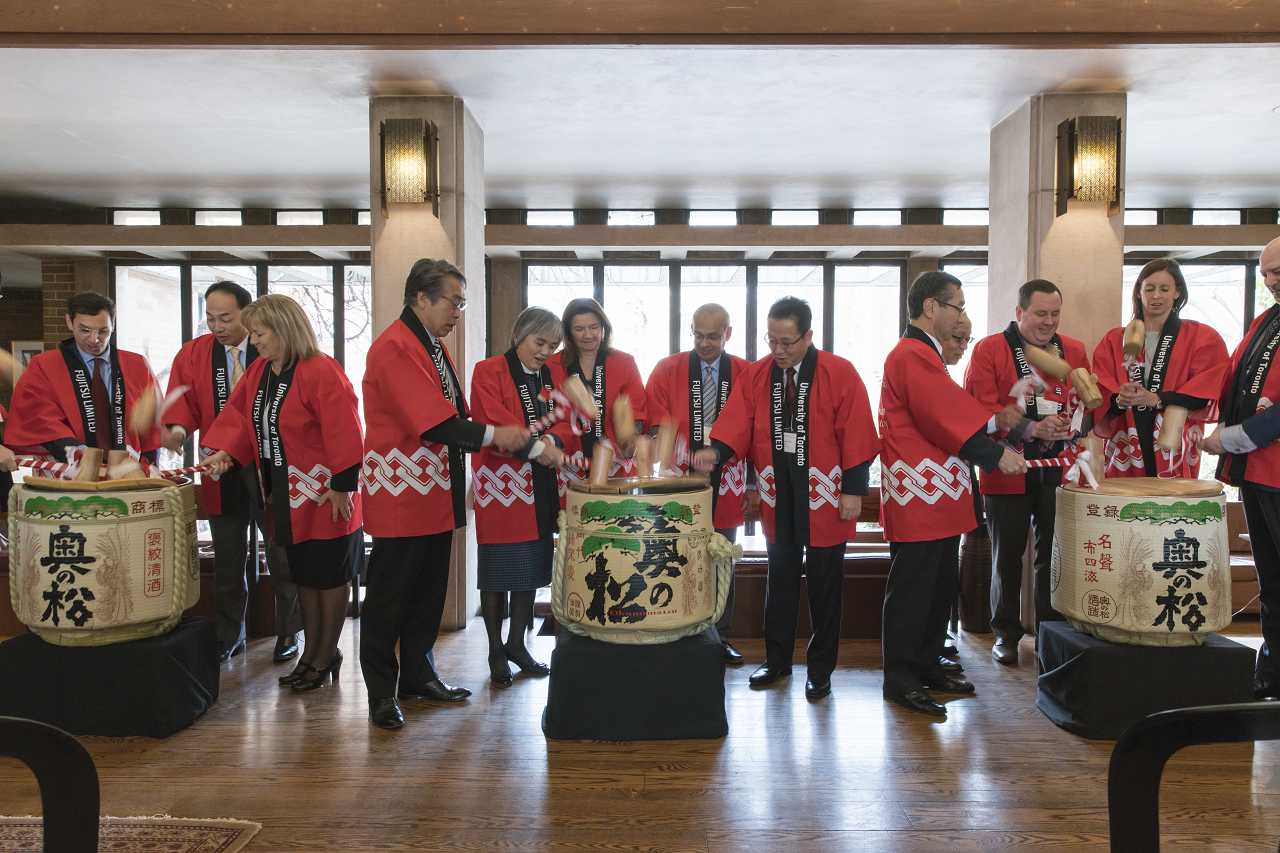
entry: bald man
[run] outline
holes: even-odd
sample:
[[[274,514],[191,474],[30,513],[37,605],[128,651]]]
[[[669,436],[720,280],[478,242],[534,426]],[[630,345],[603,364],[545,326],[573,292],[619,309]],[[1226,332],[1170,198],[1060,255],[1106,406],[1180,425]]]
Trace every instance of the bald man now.
[[[1271,404],[1280,398],[1280,372],[1270,373],[1280,347],[1280,303],[1257,317],[1232,356],[1220,400],[1219,428],[1199,444],[1202,451],[1220,456],[1216,477],[1240,488],[1260,589],[1263,643],[1259,651],[1255,671],[1255,696],[1259,699],[1280,699],[1280,662],[1271,650],[1280,646],[1280,407]],[[1266,245],[1258,262],[1264,283],[1275,299],[1280,302],[1280,237]]]
[[[701,306],[693,313],[690,329],[694,349],[664,358],[654,367],[646,386],[649,419],[653,430],[667,417],[674,421],[679,434],[686,436],[688,450],[678,454],[675,462],[677,473],[682,476],[688,472],[689,454],[708,445],[711,429],[728,399],[730,391],[749,366],[747,360],[727,354],[725,347],[733,332],[728,311],[721,305],[710,303]],[[711,470],[714,529],[733,542],[746,512],[758,518],[758,497],[754,483],[747,484],[747,466],[743,459],[735,455]],[[731,578],[725,610],[716,626],[728,665],[741,665],[744,657],[728,642],[734,604],[734,583]]]

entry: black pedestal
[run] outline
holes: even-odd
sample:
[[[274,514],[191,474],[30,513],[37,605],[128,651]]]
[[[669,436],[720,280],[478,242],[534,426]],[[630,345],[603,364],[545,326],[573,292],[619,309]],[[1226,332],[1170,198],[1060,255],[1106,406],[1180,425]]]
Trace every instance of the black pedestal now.
[[[714,629],[670,643],[655,645],[629,645],[608,643],[576,635],[561,627],[552,660],[547,704],[543,719],[543,730],[547,738],[620,741],[722,738],[728,734],[724,681],[725,662],[723,648]]]
[[[166,737],[192,724],[217,698],[219,689],[219,664],[214,619],[181,621],[170,633],[152,638],[97,647],[64,647],[51,644],[30,633],[0,643],[0,715],[32,719],[58,727],[74,735]]]
[[[1173,648],[1152,647],[1106,642],[1075,630],[1065,621],[1042,622],[1039,637],[1039,652],[1043,673],[1038,680],[1037,707],[1058,726],[1090,739],[1116,740],[1129,725],[1150,714],[1178,708],[1252,701],[1255,650],[1212,633],[1203,645]]]

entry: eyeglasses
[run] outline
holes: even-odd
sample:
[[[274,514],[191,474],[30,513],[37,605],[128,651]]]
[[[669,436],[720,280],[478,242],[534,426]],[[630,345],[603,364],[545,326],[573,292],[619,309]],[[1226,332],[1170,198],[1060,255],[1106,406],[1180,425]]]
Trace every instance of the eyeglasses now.
[[[723,334],[721,333],[706,335],[694,332],[693,337],[694,341],[698,343],[708,342],[713,343],[719,343],[723,338]]]
[[[803,340],[803,336],[790,341],[774,338],[766,333],[763,338],[764,341],[771,350],[776,347],[780,347],[784,349],[789,349],[793,347]]]
[[[962,315],[966,315],[966,310],[964,306],[960,306],[939,300],[935,300],[938,304],[947,307],[954,308]]]
[[[443,298],[450,302],[458,312],[464,312],[468,301],[464,298],[456,298],[458,299],[446,296]]]

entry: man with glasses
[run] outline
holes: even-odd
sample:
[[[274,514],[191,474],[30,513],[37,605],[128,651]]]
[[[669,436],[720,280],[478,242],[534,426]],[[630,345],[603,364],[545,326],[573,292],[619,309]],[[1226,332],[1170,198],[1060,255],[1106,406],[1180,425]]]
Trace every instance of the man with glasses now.
[[[1024,354],[1028,346],[1054,351],[1074,368],[1089,369],[1090,362],[1083,342],[1058,334],[1063,296],[1054,283],[1036,278],[1020,287],[1014,321],[999,334],[988,336],[976,344],[964,377],[964,388],[992,414],[986,431],[1029,459],[1052,458],[1061,453],[1070,437],[1072,411],[1081,404],[1070,383],[1052,376],[1041,376],[1048,386],[1036,390],[1030,402],[1016,400],[1009,394],[1015,383],[1033,374]],[[991,626],[996,638],[991,654],[1000,664],[1013,665],[1018,662],[1018,643],[1025,633],[1020,615],[1023,560],[1030,531],[1035,537],[1033,588],[1035,634],[1041,621],[1060,619],[1050,603],[1050,566],[1056,510],[1056,492],[1062,477],[1062,468],[1040,468],[1009,476],[998,471],[984,471],[979,477],[992,548]]]
[[[178,397],[165,416],[171,430],[164,447],[179,454],[188,436],[199,430],[202,439],[225,406],[233,390],[258,355],[241,320],[241,312],[252,300],[251,293],[237,283],[223,280],[213,283],[205,292],[206,319],[210,332],[184,344],[174,358],[168,385],[170,395],[183,385],[190,390]],[[221,662],[244,650],[249,587],[246,572],[251,526],[256,521],[266,540],[264,517],[259,497],[256,467],[237,465],[216,479],[202,476],[201,487],[214,549],[215,623]],[[298,633],[303,629],[296,585],[291,581],[284,547],[268,542],[264,551],[275,598],[274,624],[277,637],[272,659],[279,664],[298,656]],[[200,445],[199,456],[202,461],[214,452]],[[256,579],[257,559],[250,561]]]
[[[885,698],[924,715],[946,716],[946,709],[925,692],[926,688],[946,693],[972,694],[973,684],[951,677],[943,668],[941,655],[958,580],[959,535],[976,527],[969,463],[1010,474],[1026,471],[1025,460],[987,436],[988,411],[951,379],[946,370],[943,342],[952,338],[965,308],[960,280],[949,274],[933,271],[920,274],[908,292],[909,325],[885,363],[881,396],[881,522],[890,545],[891,563],[883,610],[882,641]]]
[[[869,466],[879,450],[867,392],[851,362],[812,346],[812,312],[805,300],[785,296],[770,307],[765,341],[773,355],[750,366],[733,390],[712,432],[712,446],[694,453],[694,468],[705,471],[736,456],[755,464],[769,560],[764,626],[767,661],[750,676],[751,687],[764,687],[792,673],[802,573],[807,578],[809,611],[814,633],[808,645],[806,695],[813,700],[829,695],[839,647],[846,543],[854,534],[862,496],[868,494]]]
[[[725,347],[733,331],[727,309],[711,302],[696,309],[690,322],[694,349],[664,358],[655,366],[646,385],[647,411],[652,433],[666,417],[675,422],[678,433],[687,438],[689,452],[680,454],[676,460],[676,473],[682,477],[687,473],[690,453],[710,445],[710,434],[733,389],[750,366],[746,360],[726,353]],[[747,485],[747,467],[744,459],[736,454],[711,470],[714,529],[733,543],[746,511],[757,515],[759,501],[754,483]],[[730,645],[728,637],[735,599],[735,583],[731,577],[725,611],[716,625],[724,650],[726,663],[741,666],[744,657]]]
[[[459,321],[465,305],[465,279],[459,268],[444,260],[422,259],[415,263],[406,279],[403,313],[371,344],[362,385],[367,434],[363,472],[365,530],[373,539],[362,622],[360,661],[369,696],[371,724],[382,729],[399,729],[405,720],[395,699],[461,702],[471,691],[443,683],[435,668],[432,652],[444,610],[454,530],[465,525],[465,453],[491,445],[510,452],[524,447],[530,434],[522,425],[485,425],[469,420],[461,380],[443,343]]]

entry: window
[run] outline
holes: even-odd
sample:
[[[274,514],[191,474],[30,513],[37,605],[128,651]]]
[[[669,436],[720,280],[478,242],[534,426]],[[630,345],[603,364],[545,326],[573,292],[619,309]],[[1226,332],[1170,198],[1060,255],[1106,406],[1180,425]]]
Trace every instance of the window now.
[[[1192,211],[1192,225],[1239,225],[1241,221],[1241,215],[1239,210],[1202,210],[1198,209]]]
[[[817,210],[773,210],[771,216],[771,224],[777,226],[810,225],[819,225],[819,216]]]
[[[353,386],[357,397],[361,402],[361,416],[363,417],[363,394],[362,383],[368,351],[373,341],[371,266],[346,266],[344,272],[344,317],[345,337],[343,362],[345,371]]]
[[[334,320],[333,271],[331,266],[273,266],[268,267],[269,293],[288,296],[300,304],[307,316],[317,337],[321,351],[329,355],[334,355]]]
[[[528,265],[528,279],[527,306],[541,306],[560,316],[568,302],[576,298],[594,298],[593,267],[580,265],[532,265]]]
[[[613,327],[613,347],[635,357],[642,381],[647,379],[655,364],[670,353],[670,291],[668,266],[617,265],[604,267],[604,307]]]
[[[574,226],[574,212],[570,210],[528,210],[525,224],[533,226]]]
[[[1124,225],[1130,225],[1141,226],[1154,225],[1158,225],[1158,214],[1156,210],[1135,209],[1126,209],[1124,212]]]
[[[194,217],[194,224],[202,226],[240,226],[242,222],[242,215],[240,210],[196,210]]]
[[[656,220],[655,212],[651,210],[609,210],[607,224],[611,226],[650,226],[655,224]]]
[[[209,286],[220,279],[234,282],[245,288],[254,299],[257,295],[257,269],[253,266],[192,266],[192,338],[209,333],[205,307],[205,294]]]
[[[853,362],[867,389],[873,413],[877,412],[883,367],[886,358],[897,342],[901,332],[898,323],[903,271],[899,266],[842,265],[835,266],[835,290],[834,307],[837,320],[834,329],[833,352]]]
[[[789,265],[761,264],[758,270],[757,301],[757,337],[761,339],[757,346],[757,352],[762,356],[769,352],[762,338],[768,329],[767,316],[772,304],[785,296],[795,296],[807,301],[812,311],[813,345],[820,349],[824,349],[823,332],[823,267],[818,265],[793,266]]]
[[[943,225],[979,225],[984,226],[989,225],[989,209],[948,209],[943,211]]]
[[[113,215],[113,225],[138,226],[161,225],[159,210],[114,210]]]
[[[296,211],[276,211],[276,224],[283,226],[310,225],[323,225],[323,210],[298,210]]]
[[[116,344],[120,349],[141,354],[147,358],[163,390],[167,388],[172,362],[183,342],[181,323],[174,320],[181,316],[181,268],[177,266],[157,266],[117,267],[115,273],[115,300],[117,304]],[[162,468],[182,467],[182,457],[162,449],[158,458]]]
[[[703,304],[713,303],[721,305],[728,311],[732,332],[725,348],[729,353],[743,358],[747,357],[748,326],[746,314],[746,267],[741,265],[689,266],[681,265],[679,349],[687,351],[692,348],[691,324],[694,311]],[[763,353],[763,343],[756,350]]]
[[[736,210],[690,210],[688,224],[694,226],[736,226],[738,222],[738,214]]]
[[[974,343],[999,329],[987,330],[988,299],[988,269],[987,265],[972,265],[947,263],[942,265],[942,270],[959,278],[962,283],[966,312],[972,324],[971,341],[969,348],[958,364],[947,368],[957,383],[963,385],[964,375]],[[1009,320],[1013,319],[1011,305]]]
[[[855,210],[853,214],[853,226],[892,226],[901,225],[902,215],[901,210]]]
[[[1218,331],[1226,344],[1228,352],[1232,352],[1242,339],[1244,330],[1244,301],[1246,269],[1243,265],[1187,264],[1180,265],[1188,286],[1188,301],[1180,313],[1182,317],[1204,323]],[[1127,324],[1132,317],[1131,293],[1143,264],[1125,264],[1123,268],[1124,294],[1119,325]],[[1257,287],[1256,292],[1266,297],[1266,303],[1255,314],[1265,310],[1272,302],[1265,287]]]
[[[367,210],[361,210],[357,212],[357,225],[371,225],[371,211]]]

